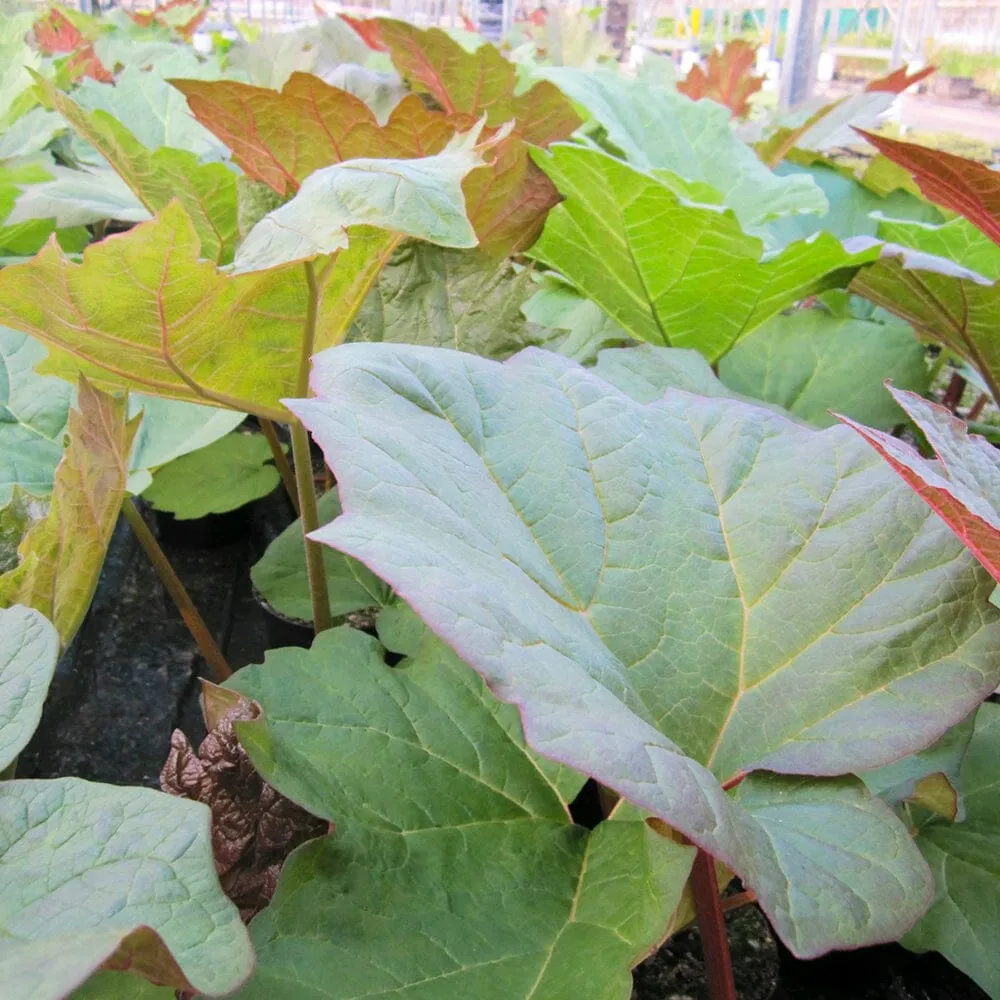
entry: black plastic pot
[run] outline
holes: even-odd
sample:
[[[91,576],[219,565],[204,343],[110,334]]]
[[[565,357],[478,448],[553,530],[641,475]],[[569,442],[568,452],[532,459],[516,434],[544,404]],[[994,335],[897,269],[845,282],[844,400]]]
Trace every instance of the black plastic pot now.
[[[158,535],[162,543],[172,548],[191,549],[210,549],[232,544],[246,537],[251,528],[253,503],[234,510],[218,514],[210,514],[194,519],[179,519],[167,512],[154,510]]]
[[[268,604],[261,594],[254,588],[253,593],[263,618],[265,642],[268,649],[294,646],[302,648],[310,648],[315,637],[312,623],[299,619],[292,618],[281,613]]]

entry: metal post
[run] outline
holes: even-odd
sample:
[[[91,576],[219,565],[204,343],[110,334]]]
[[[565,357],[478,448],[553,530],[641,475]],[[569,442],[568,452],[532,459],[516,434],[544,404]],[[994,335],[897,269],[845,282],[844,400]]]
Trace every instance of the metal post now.
[[[812,94],[815,78],[815,45],[817,13],[819,9],[819,0],[793,0],[781,72],[780,96],[782,105],[787,108],[793,108],[807,100]]]

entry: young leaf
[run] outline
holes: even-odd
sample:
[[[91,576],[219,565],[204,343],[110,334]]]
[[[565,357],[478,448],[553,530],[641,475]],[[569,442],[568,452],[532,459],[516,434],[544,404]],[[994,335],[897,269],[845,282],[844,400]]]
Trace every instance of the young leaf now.
[[[416,95],[406,98],[396,106],[385,125],[380,126],[373,112],[362,100],[310,74],[295,72],[280,91],[230,81],[174,80],[170,82],[186,97],[192,114],[231,149],[234,161],[253,179],[264,182],[281,194],[293,193],[314,170],[350,159],[372,157],[417,158],[440,152],[457,129],[442,113],[428,110]]]
[[[774,317],[736,345],[719,363],[719,375],[724,384],[742,395],[774,403],[817,426],[825,427],[837,422],[830,410],[835,409],[861,422],[887,430],[901,422],[903,415],[884,390],[884,380],[891,379],[903,388],[924,392],[927,388],[927,369],[923,350],[909,325],[893,321],[886,324],[832,315],[820,309],[800,309],[790,314]]]
[[[537,751],[593,776],[680,831],[739,873],[795,953],[805,955],[897,937],[927,906],[929,881],[900,823],[853,780],[771,786],[789,809],[780,824],[761,797],[745,810],[727,798],[717,783],[756,769],[830,776],[887,763],[931,743],[997,685],[1000,618],[984,601],[993,585],[937,520],[845,430],[813,431],[757,406],[672,392],[646,406],[556,355],[528,350],[503,365],[450,351],[383,345],[348,345],[317,357],[313,383],[318,398],[291,403],[321,444],[338,481],[346,514],[312,536],[364,561],[508,701],[519,704],[528,741]],[[835,820],[845,856],[802,863],[798,826],[825,839]],[[828,792],[825,816],[814,830],[809,811]],[[928,631],[940,614],[950,628]],[[837,869],[836,885],[821,872]]]
[[[1000,174],[984,164],[946,152],[873,134],[859,130],[861,135],[884,155],[910,172],[927,198],[961,215],[976,226],[996,243],[1000,244]]]
[[[125,126],[103,111],[88,111],[49,83],[39,80],[39,87],[50,104],[62,114],[81,138],[92,144],[107,160],[149,212],[155,214],[177,198],[192,220],[201,242],[202,254],[217,263],[226,263],[232,259],[238,237],[236,175],[221,163],[202,164],[194,153],[184,149],[159,148],[151,152]]]
[[[486,43],[470,53],[441,29],[422,30],[406,22],[379,18],[376,22],[379,41],[388,51],[396,68],[415,91],[429,94],[446,114],[463,115],[475,121],[485,114],[488,127],[498,127],[513,119],[519,136],[529,143],[543,146],[568,138],[581,123],[572,105],[551,82],[537,81],[524,93],[516,95],[516,68],[492,45]]]
[[[713,48],[709,55],[707,73],[698,65],[693,66],[685,80],[677,84],[677,90],[695,101],[704,98],[710,99],[728,108],[734,117],[745,117],[750,111],[750,97],[763,87],[764,77],[753,75],[757,48],[743,39],[729,40],[721,52]]]
[[[694,852],[658,835],[639,819],[610,819],[591,832],[572,824],[562,795],[524,747],[515,709],[498,703],[484,683],[437,642],[427,644],[400,669],[386,667],[381,646],[369,636],[345,627],[321,634],[310,651],[272,650],[264,666],[245,669],[230,685],[261,703],[266,717],[237,728],[257,767],[280,791],[338,825],[332,836],[303,846],[288,860],[274,901],[252,925],[259,970],[244,994],[249,998],[279,996],[293,1000],[320,995],[336,1000],[396,992],[494,1000],[571,995],[582,983],[594,1000],[616,1000],[628,992],[629,968],[659,941],[680,898]]]
[[[44,347],[27,335],[0,326],[0,507],[9,504],[15,485],[34,495],[46,495],[51,491],[55,469],[62,455],[64,434],[73,390],[71,385],[62,379],[37,375],[33,368],[46,356]]]
[[[125,493],[128,457],[137,422],[126,422],[126,400],[105,395],[81,378],[78,390],[78,410],[69,411],[67,452],[56,471],[51,504],[47,516],[30,528],[18,549],[20,565],[0,577],[0,605],[25,604],[43,613],[56,626],[63,646],[68,646],[88,609]]]
[[[36,610],[21,606],[0,610],[0,776],[6,770],[29,741],[41,718],[42,707],[55,668],[59,650],[59,638],[53,626]]]
[[[753,227],[780,216],[825,212],[828,206],[822,193],[808,176],[779,177],[764,165],[750,148],[734,135],[727,112],[712,102],[692,102],[671,88],[648,86],[608,70],[589,72],[562,67],[545,70],[545,75],[585,109],[605,128],[609,142],[638,170],[666,169],[689,183],[707,184],[721,196],[721,203],[731,208],[744,227]]]
[[[839,418],[853,428],[875,449],[917,494],[941,517],[996,580],[1000,583],[1000,452],[981,436],[969,434],[966,424],[943,407],[923,399],[919,395],[889,386],[892,396],[923,432],[937,455],[940,464],[928,462],[910,445],[897,438],[844,417]]]
[[[827,233],[787,247],[779,254],[764,258],[762,241],[745,234],[731,213],[692,204],[656,178],[597,150],[560,144],[536,159],[566,199],[549,214],[543,234],[530,255],[562,273],[577,289],[591,298],[631,336],[659,345],[695,348],[714,361],[764,321],[808,295],[846,283],[860,265],[876,258],[877,247],[853,254]]]
[[[154,474],[151,485],[143,495],[156,509],[169,512],[179,519],[192,519],[233,510],[270,493],[279,484],[279,474],[271,462],[272,454],[267,441],[260,435],[234,432],[220,438],[208,446],[191,452],[171,462]]]
[[[318,170],[307,178],[291,200],[268,214],[251,230],[237,252],[234,263],[234,274],[263,270],[345,249],[349,244],[348,228],[370,224],[400,235],[424,239],[448,247],[467,248],[476,246],[478,240],[466,213],[462,182],[468,173],[484,164],[479,152],[472,146],[472,133],[433,156],[416,159],[355,159]]]
[[[0,782],[0,932],[6,941],[0,957],[0,979],[11,996],[30,996],[39,1000],[61,1000],[99,968],[128,969],[171,987],[216,997],[233,991],[249,976],[253,960],[246,931],[236,910],[219,888],[211,852],[208,808],[147,789],[96,784],[73,778]]]
[[[1000,398],[1000,290],[994,280],[1000,276],[1000,250],[961,219],[937,228],[913,223],[885,222],[879,228],[879,236],[893,241],[883,248],[880,261],[856,274],[850,289],[910,323],[922,337],[941,342],[980,371],[995,398]],[[948,257],[935,255],[944,251]]]
[[[1000,968],[994,960],[1000,946],[1000,925],[995,918],[1000,904],[1000,796],[997,785],[997,760],[1000,753],[1000,706],[987,703],[978,710],[974,733],[962,766],[961,780],[967,812],[964,821],[952,824],[936,816],[921,826],[916,841],[930,865],[938,885],[934,903],[919,924],[902,941],[914,951],[936,950],[993,996],[1000,995]]]
[[[302,524],[295,520],[270,544],[262,557],[251,569],[251,579],[253,584],[270,606],[283,615],[302,621],[312,621],[312,605],[305,558]],[[392,597],[391,590],[362,564],[326,548],[323,553],[331,615],[336,618],[364,609],[387,605]],[[318,508],[320,520],[324,524],[341,514],[341,508],[336,488],[320,497]]]

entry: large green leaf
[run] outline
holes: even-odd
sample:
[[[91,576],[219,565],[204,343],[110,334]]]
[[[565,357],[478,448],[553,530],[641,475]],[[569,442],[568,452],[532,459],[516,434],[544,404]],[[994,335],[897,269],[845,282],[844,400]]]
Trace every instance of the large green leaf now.
[[[807,174],[779,177],[760,161],[753,149],[740,141],[732,131],[730,110],[710,100],[693,101],[673,88],[650,86],[611,70],[584,71],[567,67],[551,67],[541,73],[586,110],[603,126],[611,143],[638,170],[666,169],[689,183],[705,184],[716,190],[744,228],[756,227],[779,216],[826,212],[828,204],[821,190]]]
[[[1000,706],[986,703],[979,711],[974,732],[960,775],[966,812],[964,821],[951,824],[940,818],[932,818],[921,827],[916,840],[936,877],[937,892],[931,909],[913,931],[904,938],[904,944],[916,951],[936,950],[973,979],[994,998],[1000,996],[1000,967],[995,959],[1000,949],[1000,841],[1000,775],[996,766],[1000,750]]]
[[[0,508],[10,502],[14,487],[18,486],[35,495],[45,495],[51,491],[55,469],[64,451],[62,442],[74,388],[62,379],[37,375],[33,368],[46,356],[45,348],[28,335],[0,326]]]
[[[0,161],[8,160],[16,157],[32,156],[44,149],[58,133],[65,129],[65,124],[60,115],[42,108],[35,108],[21,116],[10,128],[0,133]]]
[[[285,616],[304,621],[312,621],[312,606],[305,557],[302,523],[297,520],[286,528],[270,545],[251,571],[252,582],[270,606]],[[391,600],[391,590],[369,570],[358,561],[324,548],[324,559],[331,616],[338,617],[363,609],[385,605]],[[318,508],[321,521],[325,523],[340,515],[341,509],[337,490],[332,489],[320,498]]]
[[[1000,287],[995,283],[1000,276],[1000,248],[961,218],[937,227],[908,222],[884,222],[879,228],[879,238],[889,241],[879,262],[861,271],[852,282],[851,289],[912,324],[923,337],[941,342],[980,371],[995,399],[1000,397]]]
[[[509,260],[478,252],[463,252],[416,242],[402,246],[381,274],[376,285],[357,314],[348,339],[358,341],[386,341],[449,347],[491,357],[505,357],[540,339],[540,332],[522,315],[521,306],[534,289],[529,269],[516,270]]]
[[[737,872],[755,891],[781,935],[799,955],[897,937],[928,903],[928,881],[901,824],[852,779],[814,782],[761,778],[745,791],[751,805],[740,809],[718,786],[753,769],[831,776],[885,764],[931,743],[975,706],[999,681],[1000,615],[985,603],[992,583],[935,517],[841,427],[815,431],[743,402],[670,392],[654,404],[638,404],[598,376],[552,354],[527,350],[504,365],[452,352],[384,345],[348,345],[317,357],[313,385],[318,398],[291,404],[323,447],[338,481],[346,514],[312,536],[360,559],[389,584],[506,699],[519,703],[530,743],[540,752],[589,773],[686,834]],[[837,850],[806,847],[806,832]]]
[[[308,314],[308,286],[303,267],[294,264],[249,275],[232,276],[200,258],[200,243],[192,223],[180,205],[173,203],[150,222],[86,248],[81,264],[73,263],[51,242],[33,261],[0,270],[0,321],[34,334],[51,348],[42,368],[73,379],[80,370],[108,386],[144,390],[170,398],[217,405],[276,419],[288,419],[280,400],[295,392],[303,332]],[[354,227],[349,248],[339,253],[333,269],[323,274],[316,335],[317,349],[342,341],[355,312],[400,237],[369,227]]]
[[[49,684],[54,673],[59,649],[58,636],[53,626],[38,612],[23,606],[17,606],[0,610],[0,776],[27,744],[38,725]]]
[[[252,925],[259,970],[241,996],[296,998],[424,997],[439,1000],[506,1000],[576,995],[581,989],[596,1000],[617,1000],[629,993],[628,970],[663,936],[689,873],[693,852],[653,832],[638,816],[607,821],[592,832],[571,824],[564,798],[523,745],[515,709],[497,702],[484,683],[435,640],[395,670],[385,666],[381,645],[358,631],[344,628],[321,634],[310,652],[289,649],[272,652],[263,666],[242,670],[230,685],[262,703],[265,720],[237,727],[260,772],[283,793],[337,824],[333,836],[300,847],[286,864],[277,896]]]
[[[33,12],[25,11],[12,14],[6,12],[0,23],[0,133],[12,125],[37,102],[32,92],[31,70],[41,65],[41,54],[28,45],[26,36],[36,16]]]
[[[720,380],[736,392],[779,405],[810,423],[823,427],[834,424],[832,409],[872,426],[889,429],[906,419],[884,388],[884,380],[891,379],[901,388],[925,392],[929,378],[923,350],[909,325],[893,321],[886,324],[834,315],[814,307],[775,317],[738,343],[719,363]]]
[[[176,459],[154,474],[152,483],[143,495],[156,509],[170,512],[180,519],[200,518],[208,514],[231,511],[270,493],[279,484],[279,474],[271,462],[272,454],[267,442],[261,435],[233,432],[206,446]]]
[[[439,154],[415,159],[353,159],[317,170],[306,178],[293,198],[261,219],[249,233],[236,254],[233,271],[240,273],[261,270],[342,250],[349,244],[348,227],[370,224],[406,236],[424,239],[451,248],[471,248],[479,242],[466,213],[462,182],[468,172],[485,164],[474,147],[476,131],[459,137]]]
[[[745,234],[732,214],[712,207],[695,205],[675,193],[660,179],[595,150],[558,144],[548,152],[535,151],[536,160],[567,199],[549,213],[544,232],[529,254],[559,271],[623,327],[628,334],[658,345],[696,348],[713,361],[767,319],[811,293],[846,283],[857,268],[877,255],[875,248],[852,254],[828,234],[788,246],[779,254],[764,258],[762,241]]]
[[[99,968],[129,969],[171,986],[215,997],[232,991],[249,975],[253,961],[246,932],[235,907],[223,894],[215,874],[210,842],[210,813],[206,806],[146,789],[96,784],[73,778],[50,780],[23,780],[0,783],[0,935],[5,943],[0,955],[0,977],[9,996],[37,1000],[60,1000]]]

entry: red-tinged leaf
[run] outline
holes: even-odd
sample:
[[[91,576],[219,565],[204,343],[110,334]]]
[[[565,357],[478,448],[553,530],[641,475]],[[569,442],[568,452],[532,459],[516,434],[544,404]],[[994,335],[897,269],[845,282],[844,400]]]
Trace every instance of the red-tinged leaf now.
[[[380,41],[387,47],[396,68],[415,90],[429,94],[446,113],[467,115],[477,119],[485,113],[489,127],[497,127],[513,120],[518,134],[532,144],[544,146],[569,137],[581,123],[570,101],[549,81],[538,82],[525,93],[515,97],[516,72],[514,65],[506,60],[494,46],[485,44],[471,54],[441,29],[421,30],[407,23],[385,19],[378,19]]]
[[[67,62],[66,67],[70,74],[71,79],[77,80],[83,77],[89,77],[99,82],[106,83],[114,83],[114,75],[101,62],[91,44],[87,44],[71,56]]]
[[[198,27],[207,16],[209,10],[207,3],[197,2],[197,0],[169,0],[152,11],[138,11],[126,10],[127,15],[139,26],[146,28],[156,25],[174,31],[189,42]],[[187,21],[180,21],[176,13],[190,8],[191,16]]]
[[[74,52],[85,43],[85,39],[77,27],[59,10],[51,9],[33,25],[33,30],[36,42],[41,50],[49,54],[62,54]]]
[[[912,74],[908,74],[906,66],[902,66],[885,76],[870,82],[865,88],[865,92],[885,92],[901,94],[910,87],[926,78],[935,72],[938,67],[932,66],[927,66]]]
[[[78,388],[78,408],[69,411],[67,450],[56,472],[51,505],[46,516],[31,527],[18,548],[18,566],[0,577],[0,606],[27,605],[44,614],[56,626],[63,649],[70,644],[89,607],[125,494],[129,454],[139,420],[127,421],[127,398],[106,395],[81,377]]]
[[[685,80],[677,84],[677,89],[693,100],[708,98],[729,108],[735,117],[743,117],[750,111],[749,98],[763,87],[764,78],[753,74],[757,48],[744,40],[735,40],[728,43],[721,53],[713,50],[709,57],[707,74],[699,65],[693,67]]]
[[[340,14],[341,19],[351,27],[371,50],[382,52],[389,51],[380,39],[378,19],[372,18],[359,18],[344,14]],[[324,11],[322,16],[326,16]]]
[[[944,408],[911,392],[893,389],[890,385],[889,390],[897,402],[924,433],[937,455],[940,465],[925,460],[912,446],[888,434],[857,423],[843,416],[838,418],[850,426],[872,445],[913,490],[938,514],[994,578],[1000,581],[1000,452],[981,436],[969,434],[967,425]]]
[[[978,162],[942,151],[857,130],[861,135],[884,155],[911,173],[924,196],[930,200],[960,214],[995,242],[1000,244],[1000,173]]]
[[[496,256],[521,252],[533,244],[541,233],[548,212],[561,198],[553,183],[530,158],[527,145],[512,135],[499,145],[491,170],[474,171],[463,183],[468,215],[483,249]]]
[[[478,27],[472,19],[466,15],[462,13],[461,18],[465,30],[472,33],[478,33]]]
[[[233,159],[250,177],[263,182],[282,195],[296,191],[305,177],[322,167],[358,157],[415,158],[440,152],[455,132],[471,128],[476,118],[465,114],[451,115],[428,109],[417,95],[409,95],[394,109],[387,124],[381,127],[364,101],[309,74],[294,73],[281,92],[230,81],[176,80],[172,84],[184,93],[194,116],[233,150]],[[527,248],[539,235],[547,212],[559,199],[554,184],[530,161],[524,141],[515,133],[503,140],[492,154],[492,169],[472,172],[463,183],[469,214],[482,245],[493,255]]]
[[[380,126],[370,108],[356,96],[331,86],[311,74],[293,73],[281,92],[230,81],[175,80],[171,82],[186,96],[190,109],[199,122],[215,134],[232,150],[234,160],[251,178],[264,182],[282,195],[297,190],[303,179],[318,168],[358,157],[411,158],[439,153],[457,129],[443,114],[427,109],[416,95],[408,96],[395,108],[385,126]]]

